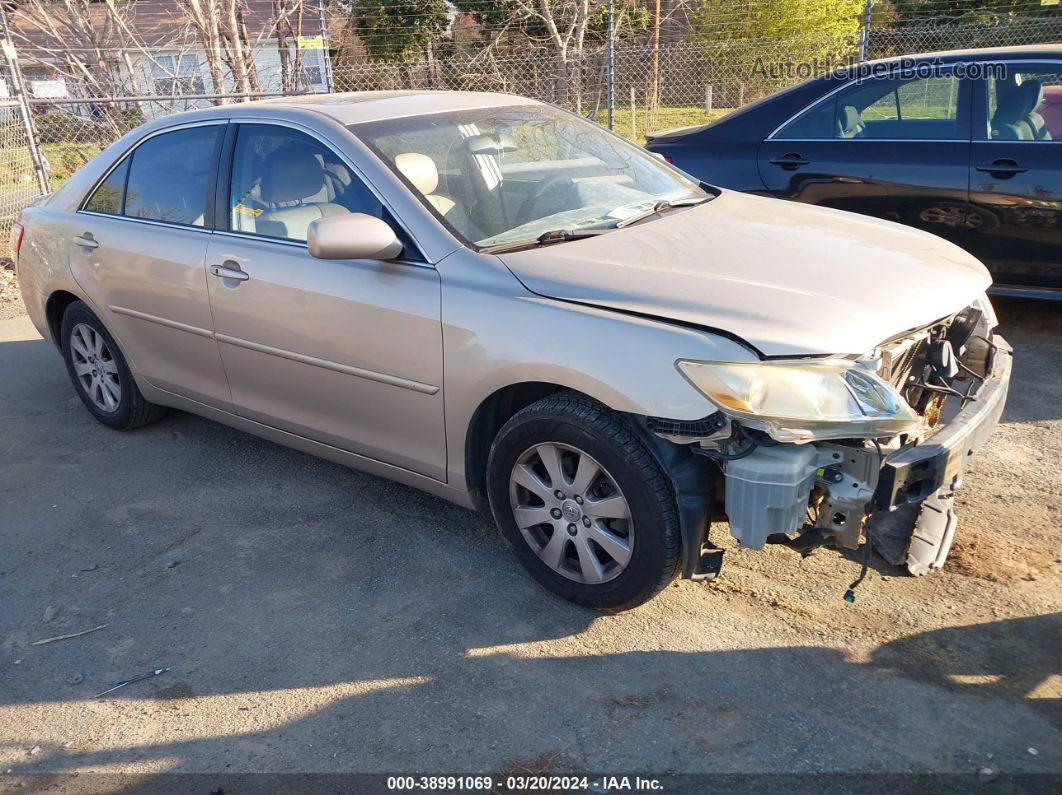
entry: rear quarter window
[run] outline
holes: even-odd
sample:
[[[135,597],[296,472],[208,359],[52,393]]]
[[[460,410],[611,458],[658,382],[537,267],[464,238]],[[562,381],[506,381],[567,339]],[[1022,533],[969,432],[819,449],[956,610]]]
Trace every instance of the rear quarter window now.
[[[85,203],[84,209],[89,211],[116,215],[122,213],[123,198],[126,176],[128,172],[130,157],[126,156],[111,172],[103,182],[99,184],[94,192]]]

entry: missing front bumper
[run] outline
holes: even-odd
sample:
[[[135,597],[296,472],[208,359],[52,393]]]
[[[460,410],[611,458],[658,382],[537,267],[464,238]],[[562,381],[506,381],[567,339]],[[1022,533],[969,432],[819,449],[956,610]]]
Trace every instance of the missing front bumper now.
[[[906,567],[911,574],[922,575],[942,567],[950,551],[955,535],[958,519],[953,506],[955,493],[960,486],[967,462],[993,432],[1005,406],[1012,366],[1012,349],[1001,337],[995,336],[991,374],[977,394],[977,400],[967,405],[946,425],[923,443],[902,448],[889,455],[883,464],[866,528],[877,552],[890,563]]]
[[[962,409],[943,427],[923,442],[906,446],[890,454],[883,463],[873,501],[873,511],[889,511],[907,505],[919,503],[940,489],[954,490],[969,458],[981,447],[997,426],[1005,404],[1011,374],[1012,350],[1002,337],[996,336],[993,340],[995,347],[991,374],[977,393],[976,398]]]

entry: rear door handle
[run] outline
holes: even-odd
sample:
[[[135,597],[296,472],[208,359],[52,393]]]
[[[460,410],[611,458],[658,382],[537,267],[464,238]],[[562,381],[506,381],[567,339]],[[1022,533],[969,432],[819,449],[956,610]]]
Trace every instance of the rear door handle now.
[[[810,161],[801,157],[798,153],[788,153],[780,157],[770,158],[769,163],[789,169],[794,169],[800,166],[808,165]]]
[[[87,248],[93,249],[98,247],[99,243],[90,236],[84,235],[79,236],[74,236],[73,240],[78,245]]]
[[[238,281],[245,281],[249,279],[249,275],[238,267],[210,266],[210,273],[216,277],[224,279],[228,279]]]
[[[984,163],[976,166],[976,170],[993,174],[1012,175],[1026,172],[1029,169],[1010,159],[999,159],[990,163]]]

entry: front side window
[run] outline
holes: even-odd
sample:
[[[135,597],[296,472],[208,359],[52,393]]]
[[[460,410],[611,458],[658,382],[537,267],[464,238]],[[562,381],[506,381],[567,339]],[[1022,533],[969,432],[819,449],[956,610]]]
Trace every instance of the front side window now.
[[[287,127],[259,124],[240,124],[233,155],[229,207],[228,230],[293,241],[306,241],[309,225],[318,218],[355,212],[367,214],[388,221],[401,239],[403,234],[377,198],[336,153],[311,136]],[[408,241],[403,241],[408,255],[411,249]]]
[[[710,197],[696,182],[639,148],[576,116],[541,104],[474,109],[353,124],[350,129],[375,152],[436,215],[464,240],[482,248],[532,240],[549,231],[607,230],[666,201],[702,201]]]
[[[216,125],[182,129],[154,136],[138,146],[131,156],[123,212],[125,216],[203,227],[208,187],[213,170],[214,153],[221,127]]]
[[[988,116],[979,127],[981,139],[996,140],[1062,141],[1062,65],[1021,71],[1009,71],[1006,77],[990,78],[987,82]]]
[[[860,81],[844,88],[828,99],[811,107],[783,128],[775,137],[781,139],[963,140],[968,138],[960,126],[959,101],[960,80],[951,75],[915,79],[891,78]]]

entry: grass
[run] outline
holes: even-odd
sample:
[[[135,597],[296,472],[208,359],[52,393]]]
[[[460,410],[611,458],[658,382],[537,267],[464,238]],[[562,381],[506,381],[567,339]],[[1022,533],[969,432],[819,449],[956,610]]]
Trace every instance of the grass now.
[[[101,150],[99,143],[83,143],[61,142],[41,145],[42,152],[50,167],[50,185],[53,190],[59,186],[85,163]],[[28,150],[24,147],[0,148],[0,191],[8,192],[30,188],[36,191],[36,182]]]
[[[707,111],[701,106],[659,106],[653,114],[645,107],[628,108],[616,108],[614,112],[614,131],[639,145],[644,144],[646,134],[655,131],[710,123],[731,112],[730,108]],[[607,113],[603,111],[593,116],[594,121],[607,125]]]

